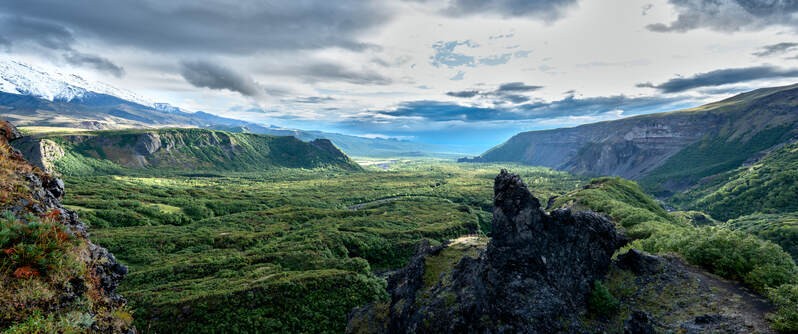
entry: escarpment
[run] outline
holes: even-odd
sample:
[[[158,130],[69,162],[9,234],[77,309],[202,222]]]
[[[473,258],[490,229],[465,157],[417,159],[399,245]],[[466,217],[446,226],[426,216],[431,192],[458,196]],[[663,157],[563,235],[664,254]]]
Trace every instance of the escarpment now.
[[[527,333],[578,332],[585,330],[578,318],[587,311],[587,299],[595,281],[605,275],[610,267],[612,254],[625,243],[625,239],[617,233],[612,223],[600,215],[589,212],[573,212],[567,209],[546,213],[518,176],[503,170],[495,179],[492,239],[478,258],[464,257],[454,268],[449,279],[441,280],[427,292],[419,294],[423,269],[424,254],[413,259],[410,265],[389,279],[390,304],[368,306],[355,312],[348,328],[349,332],[427,333],[463,332]],[[423,252],[428,255],[441,250],[429,247]]]
[[[137,169],[148,168],[178,170],[250,171],[278,168],[318,168],[327,167],[349,170],[360,170],[359,166],[328,140],[318,139],[311,142],[304,142],[293,137],[283,137],[188,128],[180,129],[102,131],[67,134],[44,134],[35,138],[24,139],[15,144],[36,165],[47,170],[57,170],[58,165],[62,165],[66,172],[97,167]]]
[[[78,332],[135,333],[131,316],[122,297],[116,293],[116,288],[127,272],[127,268],[119,263],[106,249],[92,243],[88,237],[87,226],[80,221],[76,213],[62,206],[60,202],[65,193],[64,182],[27,162],[21,152],[12,148],[9,143],[22,137],[9,122],[0,121],[0,224],[0,312],[0,330],[11,330],[17,332]]]

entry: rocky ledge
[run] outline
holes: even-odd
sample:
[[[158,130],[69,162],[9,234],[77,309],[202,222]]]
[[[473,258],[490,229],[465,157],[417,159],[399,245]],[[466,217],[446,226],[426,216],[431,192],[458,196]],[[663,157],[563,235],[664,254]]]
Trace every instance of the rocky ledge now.
[[[461,332],[500,333],[587,332],[579,318],[587,312],[587,301],[595,281],[603,277],[609,270],[613,253],[627,242],[616,230],[614,224],[601,215],[590,212],[574,212],[568,209],[555,210],[550,215],[543,211],[539,201],[532,195],[520,177],[503,170],[495,179],[492,236],[485,251],[476,258],[464,257],[454,268],[449,279],[442,280],[429,290],[419,294],[424,272],[424,256],[440,251],[440,248],[424,247],[422,254],[413,259],[410,265],[389,278],[390,301],[388,305],[375,304],[354,311],[348,328],[349,332],[429,333]]]
[[[10,293],[21,299],[16,303],[23,303],[28,310],[41,310],[54,314],[64,314],[86,309],[87,300],[90,305],[87,315],[93,320],[85,323],[84,329],[94,332],[115,333],[135,333],[135,329],[131,325],[128,312],[124,311],[126,301],[115,292],[118,285],[127,272],[127,268],[116,261],[113,255],[104,248],[94,244],[89,240],[86,225],[79,220],[76,213],[62,206],[61,201],[65,193],[63,181],[35,167],[25,160],[21,152],[12,148],[8,143],[23,137],[15,127],[8,122],[0,120],[0,162],[5,169],[0,176],[0,187],[4,194],[0,203],[0,214],[4,214],[4,219],[11,219],[17,224],[33,224],[30,220],[46,219],[62,225],[66,236],[61,238],[75,241],[75,248],[69,249],[59,256],[64,258],[69,257],[82,264],[88,270],[84,275],[67,278],[68,283],[53,290],[47,289],[57,296],[49,296],[44,291],[39,299],[32,296],[17,294],[14,289],[27,285],[12,281],[20,278],[10,278],[0,288],[0,294]],[[0,303],[0,330],[16,323],[15,315],[26,315],[25,309],[3,309],[15,303],[14,299]],[[47,285],[55,281],[54,277],[69,275],[65,273],[51,273],[48,278],[41,277],[42,284],[36,282],[39,272],[31,273],[33,284]],[[7,257],[14,253],[18,245],[8,245],[12,248],[3,249]],[[3,261],[15,261],[3,257]],[[59,300],[57,304],[50,303],[53,300]],[[25,327],[24,331],[33,329]]]

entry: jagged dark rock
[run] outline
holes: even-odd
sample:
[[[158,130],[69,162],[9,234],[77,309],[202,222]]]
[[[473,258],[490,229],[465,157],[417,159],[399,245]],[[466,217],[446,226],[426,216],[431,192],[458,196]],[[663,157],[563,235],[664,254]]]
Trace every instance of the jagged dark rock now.
[[[453,269],[451,282],[440,282],[429,292],[429,296],[418,301],[419,281],[423,276],[423,269],[418,258],[388,281],[392,298],[386,317],[390,325],[385,328],[387,333],[443,333],[447,332],[522,333],[583,332],[579,316],[586,312],[586,301],[594,281],[604,276],[609,268],[614,251],[625,244],[625,239],[617,233],[612,223],[602,216],[591,212],[573,212],[567,209],[557,210],[549,215],[542,210],[539,201],[533,197],[520,177],[503,170],[495,179],[494,214],[492,225],[492,240],[488,243],[487,250],[477,259],[465,257]],[[353,324],[360,321],[350,322],[349,332],[360,332]]]
[[[629,270],[633,272],[637,275],[650,274],[654,274],[664,269],[664,260],[660,257],[654,256],[635,249],[632,249],[627,252],[618,256],[617,261],[617,265],[622,269]]]
[[[652,318],[648,313],[640,311],[633,311],[627,320],[624,321],[624,334],[655,334],[656,332],[652,324]]]

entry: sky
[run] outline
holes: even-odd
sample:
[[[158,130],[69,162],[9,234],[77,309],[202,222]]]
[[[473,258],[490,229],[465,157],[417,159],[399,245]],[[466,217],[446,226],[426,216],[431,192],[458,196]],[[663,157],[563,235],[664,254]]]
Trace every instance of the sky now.
[[[798,0],[409,0],[399,1],[337,0],[245,1],[142,0],[136,1],[30,0],[5,2],[0,12],[0,53],[35,65],[50,66],[132,91],[155,102],[166,102],[188,111],[202,111],[271,125],[310,130],[322,130],[369,137],[387,137],[427,143],[460,145],[475,153],[500,143],[517,132],[569,126],[700,105],[752,89],[798,83]]]

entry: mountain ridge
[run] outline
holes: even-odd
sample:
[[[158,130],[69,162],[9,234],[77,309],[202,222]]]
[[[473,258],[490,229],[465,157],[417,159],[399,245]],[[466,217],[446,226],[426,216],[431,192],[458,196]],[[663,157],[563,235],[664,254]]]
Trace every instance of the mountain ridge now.
[[[98,168],[123,169],[202,170],[239,171],[261,170],[275,168],[316,168],[327,167],[356,171],[362,169],[328,140],[319,138],[306,143],[293,137],[228,132],[216,130],[182,128],[95,131],[80,133],[52,134],[33,136],[15,145],[37,165],[41,168],[71,173]]]
[[[191,127],[282,136],[293,136],[305,141],[320,139],[329,139],[350,155],[366,157],[427,156],[456,156],[445,153],[456,149],[443,146],[379,138],[368,138],[329,132],[292,129],[263,125],[248,121],[224,117],[202,111],[188,112],[167,103],[154,103],[132,92],[101,83],[94,83],[75,75],[68,75],[56,71],[48,72],[17,61],[0,60],[0,113],[4,118],[19,127],[42,126],[100,130],[140,128],[181,127]]]
[[[753,156],[798,135],[798,113],[794,112],[798,102],[798,85],[760,89],[696,108],[655,114],[641,115],[613,121],[605,121],[568,128],[526,132],[520,133],[474,159],[463,159],[459,161],[512,162],[544,166],[590,176],[611,175],[639,180],[653,190],[665,194],[686,189],[705,177],[734,168]],[[694,159],[709,155],[708,161],[685,168],[683,159]],[[731,149],[728,156],[710,156]]]

